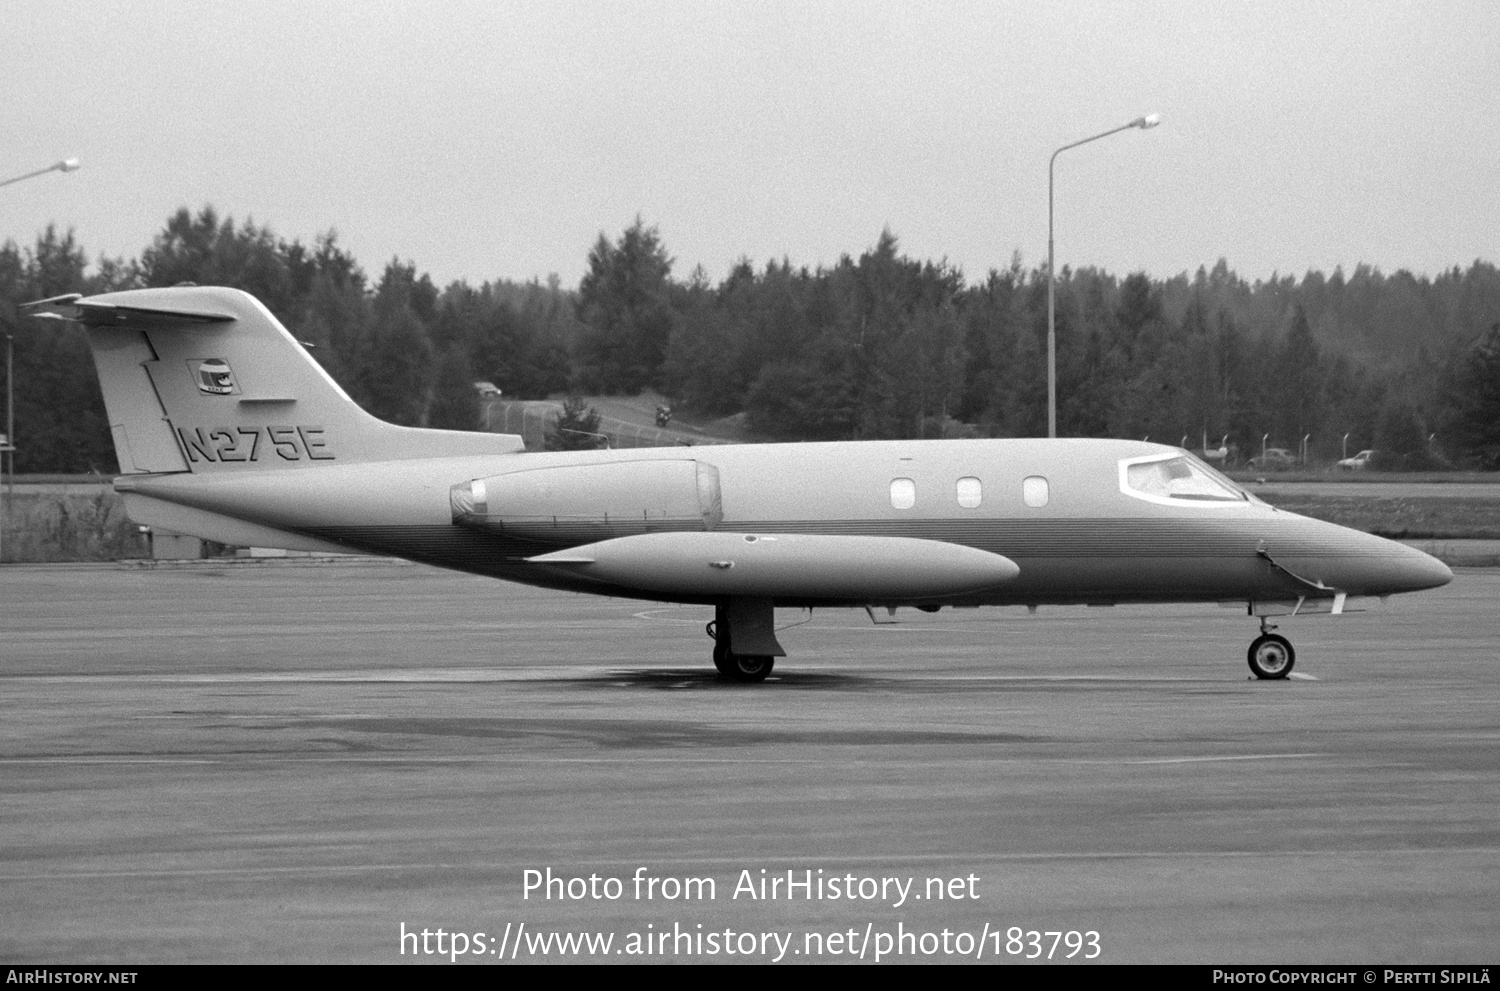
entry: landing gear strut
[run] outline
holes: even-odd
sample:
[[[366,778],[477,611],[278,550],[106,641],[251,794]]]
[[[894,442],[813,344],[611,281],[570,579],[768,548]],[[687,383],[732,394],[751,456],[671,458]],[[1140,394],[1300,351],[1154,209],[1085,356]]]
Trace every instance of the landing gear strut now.
[[[737,610],[725,605],[717,605],[716,618],[706,626],[706,634],[715,641],[712,657],[715,667],[724,679],[739,682],[763,682],[773,669],[775,658],[771,651],[782,652],[773,635],[767,640],[758,636],[754,623],[758,616],[746,618],[742,608]],[[736,640],[747,644],[752,651],[759,647],[760,651],[739,653],[732,649]],[[770,612],[770,604],[767,600],[764,611]],[[737,620],[735,613],[742,613]]]
[[[1249,667],[1257,679],[1284,679],[1291,673],[1295,662],[1295,652],[1290,642],[1285,637],[1269,632],[1277,628],[1262,617],[1262,634],[1251,643],[1247,656]]]

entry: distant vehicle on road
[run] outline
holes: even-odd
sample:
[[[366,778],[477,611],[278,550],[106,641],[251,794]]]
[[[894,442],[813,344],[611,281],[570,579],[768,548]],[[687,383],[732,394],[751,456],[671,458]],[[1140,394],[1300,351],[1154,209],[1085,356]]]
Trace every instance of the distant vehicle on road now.
[[[1253,469],[1285,470],[1295,467],[1298,463],[1296,457],[1286,449],[1280,448],[1268,448],[1260,455],[1249,460],[1248,466]]]
[[[1365,469],[1376,452],[1368,449],[1361,451],[1354,456],[1342,459],[1337,462],[1337,466],[1341,469],[1350,470],[1360,470]]]

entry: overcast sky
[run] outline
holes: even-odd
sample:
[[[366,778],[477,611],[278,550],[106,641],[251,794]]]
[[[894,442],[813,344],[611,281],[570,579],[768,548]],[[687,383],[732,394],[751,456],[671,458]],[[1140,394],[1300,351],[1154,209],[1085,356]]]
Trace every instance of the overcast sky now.
[[[1055,148],[1154,111],[1164,122],[1064,152],[1057,166],[1057,262],[1168,277],[1223,258],[1249,279],[1366,263],[1427,273],[1500,257],[1500,3],[1477,2],[926,2],[922,3],[712,2],[131,3],[7,1],[0,40],[1,180],[76,155],[84,167],[0,189],[0,238],[28,244],[49,220],[73,229],[90,254],[137,256],[176,208],[209,205],[305,241],[330,228],[375,278],[392,255],[413,261],[438,281],[557,276],[575,286],[599,232],[616,235],[638,215],[658,228],[683,278],[699,263],[716,280],[740,257],[818,266],[867,249],[888,226],[911,257],[949,260],[975,280],[1019,250],[1028,267],[1046,259],[1048,158]]]

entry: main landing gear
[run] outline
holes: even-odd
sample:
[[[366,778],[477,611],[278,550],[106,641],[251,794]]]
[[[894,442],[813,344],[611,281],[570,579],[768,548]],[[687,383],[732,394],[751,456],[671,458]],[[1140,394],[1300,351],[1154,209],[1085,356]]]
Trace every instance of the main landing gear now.
[[[1295,662],[1295,650],[1285,637],[1270,632],[1275,626],[1262,616],[1261,626],[1262,634],[1251,643],[1247,656],[1250,669],[1257,679],[1284,679],[1291,673]]]
[[[776,656],[784,656],[784,652],[774,637],[774,613],[771,600],[740,599],[716,606],[716,618],[706,626],[706,633],[714,641],[713,662],[720,675],[727,680],[739,682],[763,682],[773,669]]]
[[[707,626],[708,635],[716,640],[713,652],[713,662],[720,675],[728,680],[743,682],[762,682],[772,672],[775,658],[770,656],[736,654],[731,652],[726,644],[718,643],[716,635],[717,622],[710,622]]]

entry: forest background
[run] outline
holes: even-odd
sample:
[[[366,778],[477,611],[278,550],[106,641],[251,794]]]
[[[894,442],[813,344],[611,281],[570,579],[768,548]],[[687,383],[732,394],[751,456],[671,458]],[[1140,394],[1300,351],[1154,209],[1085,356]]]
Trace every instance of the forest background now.
[[[136,259],[89,258],[73,236],[48,227],[31,246],[0,245],[0,331],[14,335],[17,473],[111,473],[118,470],[92,361],[80,328],[18,317],[19,304],[52,296],[188,283],[237,287],[258,296],[358,403],[380,418],[407,425],[475,429],[479,426],[478,380],[493,382],[510,399],[536,399],[563,394],[633,394],[652,387],[703,419],[741,414],[752,436],[773,441],[897,438],[1042,436],[1046,429],[1047,272],[1014,256],[1009,267],[973,280],[944,261],[908,259],[889,230],[861,254],[825,268],[743,260],[717,285],[699,268],[679,279],[659,232],[639,219],[615,238],[600,234],[577,289],[540,281],[435,284],[411,262],[393,258],[374,281],[330,232],[306,244],[204,209],[177,211]],[[1500,270],[1483,259],[1433,275],[1360,267],[1247,282],[1223,261],[1166,279],[1061,267],[1057,280],[1058,435],[1132,438],[1231,448],[1231,464],[1269,446],[1299,451],[1306,436],[1310,461],[1327,463],[1366,447],[1380,450],[1382,468],[1500,467]]]

